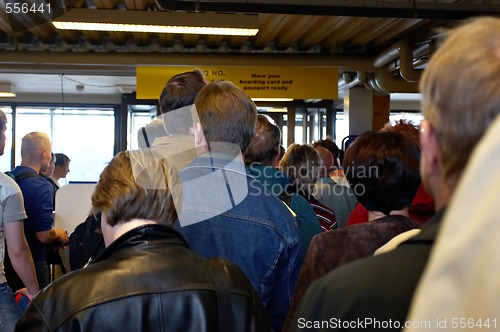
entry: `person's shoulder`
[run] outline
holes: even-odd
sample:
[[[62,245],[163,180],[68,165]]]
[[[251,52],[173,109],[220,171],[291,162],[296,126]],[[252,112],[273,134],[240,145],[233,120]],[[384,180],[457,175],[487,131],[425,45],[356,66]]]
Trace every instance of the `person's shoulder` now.
[[[214,257],[207,260],[207,262],[211,267],[212,271],[215,273],[226,274],[229,279],[232,289],[237,290],[240,292],[247,293],[247,295],[254,297],[255,295],[254,289],[249,280],[242,270],[234,263],[227,259],[216,257]]]
[[[333,271],[326,276],[323,281],[326,285],[330,283],[342,287],[347,287],[355,284],[357,288],[356,292],[362,292],[362,288],[380,287],[381,290],[386,287],[392,288],[401,283],[405,284],[410,279],[418,278],[427,260],[428,256],[417,248],[410,246],[400,246],[391,251],[380,255],[365,257],[343,266]]]
[[[18,191],[20,190],[19,187],[15,181],[12,177],[2,172],[0,172],[0,185],[4,186],[10,189],[14,189],[14,190]]]
[[[358,294],[368,294],[375,290],[371,288],[377,288],[382,289],[388,283],[392,284],[392,277],[398,277],[398,273],[395,274],[390,272],[397,269],[396,259],[397,255],[390,256],[391,252],[383,255],[366,257],[337,268],[315,282],[317,287],[323,290],[321,293],[327,294],[328,293],[332,296],[342,296],[339,294],[352,293],[353,299]]]
[[[291,193],[291,204],[293,205],[297,205],[303,207],[309,206],[312,210],[312,208],[310,204],[307,200],[306,198],[305,198],[301,195],[297,193]]]

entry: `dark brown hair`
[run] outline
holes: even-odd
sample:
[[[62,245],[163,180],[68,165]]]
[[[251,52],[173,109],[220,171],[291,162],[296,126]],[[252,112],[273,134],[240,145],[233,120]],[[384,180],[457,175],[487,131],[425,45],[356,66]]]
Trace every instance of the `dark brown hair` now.
[[[281,133],[279,127],[270,122],[265,115],[258,114],[255,130],[255,134],[245,154],[245,163],[248,165],[252,163],[258,163],[265,166],[271,166],[280,152],[280,143]]]
[[[380,211],[387,215],[394,210],[400,210],[410,205],[415,195],[420,183],[419,167],[420,151],[418,144],[408,136],[398,132],[368,132],[361,134],[347,150],[344,159],[344,172],[358,200],[367,210]]]
[[[161,113],[165,113],[182,107],[188,106],[193,104],[197,94],[207,83],[205,79],[204,74],[201,70],[195,68],[195,70],[175,75],[168,80],[162,92],[159,100]]]

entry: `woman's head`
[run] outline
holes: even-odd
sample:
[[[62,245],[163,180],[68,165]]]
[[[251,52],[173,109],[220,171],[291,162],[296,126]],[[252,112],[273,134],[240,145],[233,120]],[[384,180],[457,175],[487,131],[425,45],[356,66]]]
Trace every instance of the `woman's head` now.
[[[411,204],[420,183],[419,169],[420,151],[417,141],[402,133],[391,131],[367,132],[359,136],[347,150],[344,159],[344,172],[360,203],[369,210],[382,212],[387,215],[392,211],[404,209]]]
[[[133,170],[131,159],[131,152],[125,151],[116,155],[106,167],[101,174],[92,197],[92,208],[94,213],[103,213],[109,225],[114,226],[120,223],[126,223],[133,219],[143,219],[153,221],[159,224],[172,225],[177,219],[176,207],[170,191],[177,178],[175,169],[168,161],[154,157],[150,159],[140,171]],[[154,181],[157,181],[157,185],[151,185]],[[148,182],[150,185],[143,184]]]
[[[312,146],[305,144],[300,145],[298,144],[292,144],[287,150],[280,162],[280,166],[285,173],[293,179],[294,184],[298,190],[306,193],[310,193],[310,187],[318,180],[321,164],[321,160],[317,151]]]

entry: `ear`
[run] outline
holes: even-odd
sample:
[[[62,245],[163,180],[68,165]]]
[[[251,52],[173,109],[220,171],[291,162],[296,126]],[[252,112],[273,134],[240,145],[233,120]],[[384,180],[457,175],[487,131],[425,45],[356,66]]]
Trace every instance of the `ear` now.
[[[101,218],[100,223],[104,241],[106,247],[110,245],[113,242],[114,238],[114,230],[113,226],[109,225],[107,221],[107,218],[104,212],[101,212]]]
[[[420,128],[420,136],[421,158],[421,173],[427,175],[436,175],[440,173],[439,164],[440,159],[441,155],[439,147],[437,134],[432,126],[428,120],[424,119],[421,123]]]
[[[201,124],[200,122],[196,122],[194,129],[195,133],[195,146],[197,147],[206,146],[206,142]]]

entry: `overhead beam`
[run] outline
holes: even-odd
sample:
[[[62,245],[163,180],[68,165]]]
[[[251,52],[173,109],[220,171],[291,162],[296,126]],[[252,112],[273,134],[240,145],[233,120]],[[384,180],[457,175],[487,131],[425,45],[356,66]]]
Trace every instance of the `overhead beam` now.
[[[421,2],[409,1],[350,0],[331,0],[327,1],[313,0],[294,0],[280,1],[254,0],[250,1],[240,0],[229,0],[212,2],[193,0],[156,0],[159,6],[165,10],[178,11],[222,12],[245,13],[261,13],[307,15],[346,16],[371,17],[402,18],[436,19],[459,20],[474,16],[491,15],[500,15],[500,6],[496,4],[476,4]]]
[[[36,53],[30,52],[22,52],[0,51],[0,72],[9,73],[38,73],[97,74],[135,75],[135,67],[153,65],[186,66],[231,66],[283,66],[312,67],[337,67],[341,71],[384,71],[384,68],[375,68],[373,64],[374,59],[370,57],[339,56],[335,55],[301,54],[199,54],[171,53],[167,54],[153,53],[147,55],[126,53],[115,53],[111,56],[107,53],[61,53],[41,51]]]

